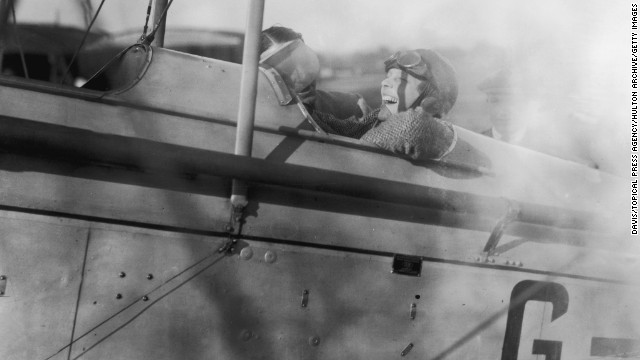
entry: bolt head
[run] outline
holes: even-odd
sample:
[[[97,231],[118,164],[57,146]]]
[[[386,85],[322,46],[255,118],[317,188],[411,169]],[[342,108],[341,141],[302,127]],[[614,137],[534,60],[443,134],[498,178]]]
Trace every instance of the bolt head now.
[[[313,336],[308,339],[308,341],[309,345],[314,346],[318,346],[320,343],[320,338],[316,336]]]
[[[149,300],[148,295],[147,297],[146,295],[142,297],[143,302],[144,301],[148,301]]]
[[[121,299],[123,297],[122,294],[118,293],[116,296],[116,299]]]
[[[241,331],[240,338],[244,341],[248,341],[253,337],[253,333],[249,330],[247,329],[245,329]]]
[[[264,258],[265,262],[269,263],[273,263],[276,261],[277,257],[276,253],[270,250],[265,253]]]
[[[6,276],[5,275],[1,275],[0,278],[0,280],[6,280]]]
[[[240,252],[240,256],[239,254],[240,259],[244,260],[248,260],[252,258],[253,254],[253,249],[252,251],[251,247],[244,247]]]
[[[124,272],[120,272],[119,275],[120,278],[124,278],[126,275],[126,273]]]
[[[148,274],[146,278],[149,280],[152,280],[153,278],[153,274]]]

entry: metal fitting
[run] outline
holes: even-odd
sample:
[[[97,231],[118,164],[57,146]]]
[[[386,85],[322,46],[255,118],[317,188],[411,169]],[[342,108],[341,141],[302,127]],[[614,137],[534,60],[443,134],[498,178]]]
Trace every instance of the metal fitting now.
[[[401,355],[402,356],[404,357],[405,356],[410,352],[414,345],[411,343],[410,343],[402,350]]]
[[[249,247],[244,247],[240,252],[240,256],[239,254],[240,259],[244,260],[248,260],[252,258],[253,254],[253,250]]]
[[[318,346],[320,343],[320,338],[316,336],[313,336],[308,339],[308,341],[309,345],[314,346]]]
[[[277,256],[276,253],[270,250],[265,252],[264,258],[265,262],[269,263],[273,263],[277,260]]]

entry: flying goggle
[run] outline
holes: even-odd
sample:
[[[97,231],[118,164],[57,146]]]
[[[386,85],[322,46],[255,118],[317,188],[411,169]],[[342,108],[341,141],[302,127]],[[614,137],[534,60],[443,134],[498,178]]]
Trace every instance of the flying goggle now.
[[[398,51],[387,59],[384,63],[386,72],[393,67],[397,67],[415,77],[422,80],[427,81],[431,80],[432,76],[427,63],[422,58],[418,52],[411,50],[413,51]]]
[[[300,92],[315,81],[320,69],[319,62],[317,55],[299,39],[297,39],[273,47],[260,55],[260,64],[269,66],[277,70],[277,71],[287,84],[290,89],[295,92]]]
[[[299,94],[315,82],[320,69],[317,55],[299,39],[296,39],[285,43],[276,45],[262,53],[260,56],[260,66],[264,68],[268,77],[272,77],[274,81],[270,80],[282,105],[288,104],[291,99],[295,98],[298,106],[309,123],[320,133],[327,134],[316,122],[306,108]],[[286,86],[284,90],[274,85],[284,81]],[[271,72],[275,70],[276,75],[282,80],[279,82]]]

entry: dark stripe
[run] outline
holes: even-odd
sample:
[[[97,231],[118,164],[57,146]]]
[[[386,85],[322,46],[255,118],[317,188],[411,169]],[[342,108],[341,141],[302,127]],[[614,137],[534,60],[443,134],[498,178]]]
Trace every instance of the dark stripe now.
[[[618,357],[622,358],[631,357],[640,357],[640,340],[636,339],[610,338],[598,337],[593,337],[591,343],[591,351],[590,356],[609,357]]]

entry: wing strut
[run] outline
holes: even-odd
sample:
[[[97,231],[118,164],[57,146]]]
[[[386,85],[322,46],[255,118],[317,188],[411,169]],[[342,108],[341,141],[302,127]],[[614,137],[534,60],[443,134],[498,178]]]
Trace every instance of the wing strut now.
[[[236,135],[235,150],[235,155],[251,157],[256,104],[260,49],[260,37],[262,26],[265,0],[255,0],[250,2],[246,25],[243,54],[243,61]],[[247,183],[234,178],[232,186],[231,204],[232,208],[231,219],[228,231],[238,233],[243,211],[248,202],[247,197]]]

